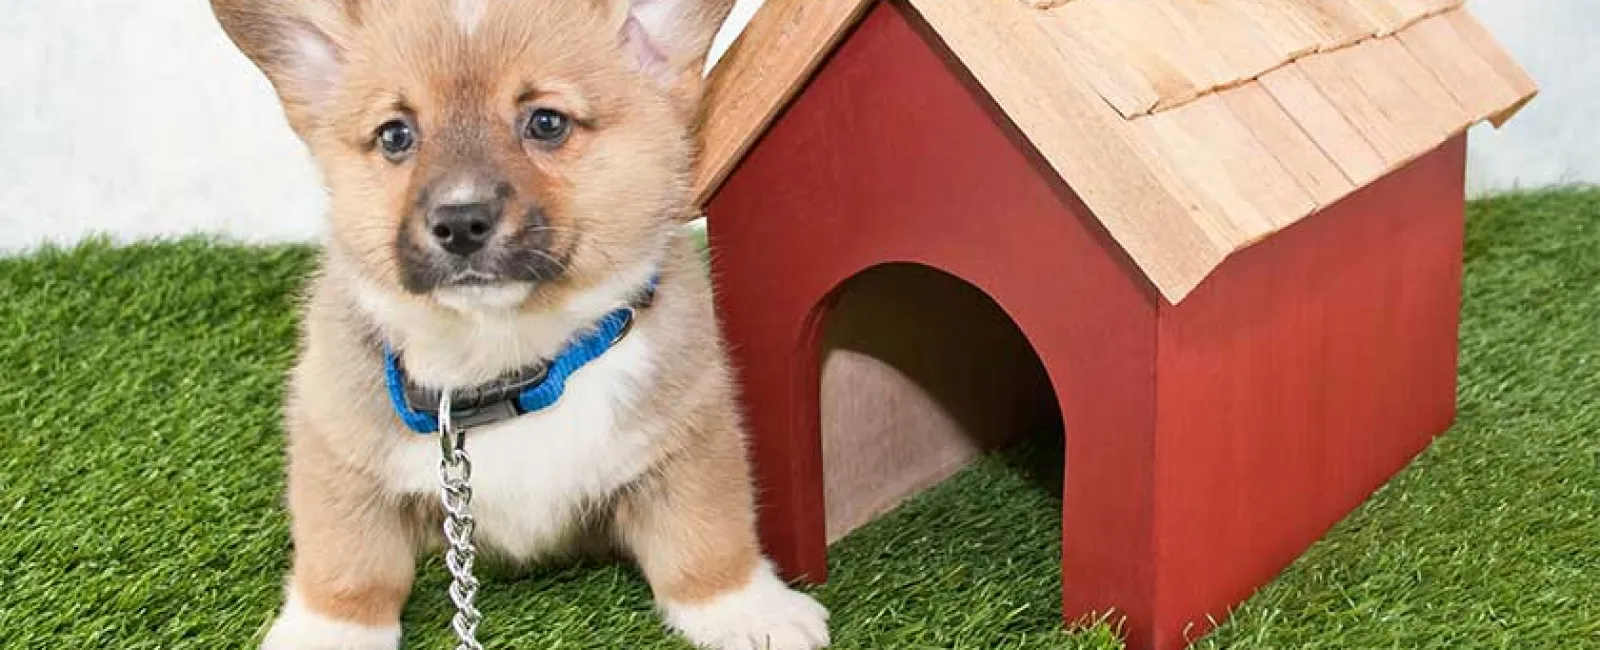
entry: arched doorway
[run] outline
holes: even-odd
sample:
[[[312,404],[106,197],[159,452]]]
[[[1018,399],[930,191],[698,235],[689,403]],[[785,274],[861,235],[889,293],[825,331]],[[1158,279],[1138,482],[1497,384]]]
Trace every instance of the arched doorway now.
[[[1062,417],[1048,374],[1024,334],[999,305],[980,289],[943,271],[916,264],[896,263],[875,266],[843,282],[822,305],[826,312],[819,341],[821,430],[827,539],[829,544],[962,469],[980,454],[1027,439],[1054,483],[1047,488],[1060,494]]]

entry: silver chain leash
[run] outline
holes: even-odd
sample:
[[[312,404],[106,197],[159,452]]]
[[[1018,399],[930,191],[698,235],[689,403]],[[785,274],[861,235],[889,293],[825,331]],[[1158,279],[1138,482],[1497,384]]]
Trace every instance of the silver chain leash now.
[[[447,545],[444,555],[445,563],[452,577],[448,592],[456,612],[450,624],[458,640],[455,650],[484,650],[476,638],[477,629],[482,617],[474,604],[479,585],[474,573],[476,550],[472,538],[476,522],[470,513],[472,463],[465,449],[465,431],[457,430],[452,418],[451,391],[447,389],[441,395],[439,407],[439,434],[442,454],[439,469],[442,505],[445,512],[443,531]]]

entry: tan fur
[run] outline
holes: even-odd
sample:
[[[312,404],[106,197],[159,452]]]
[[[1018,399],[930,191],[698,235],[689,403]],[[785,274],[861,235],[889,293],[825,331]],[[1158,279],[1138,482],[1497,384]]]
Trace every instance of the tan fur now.
[[[687,448],[661,464],[653,475],[624,496],[616,511],[619,533],[650,580],[659,598],[683,602],[701,602],[743,586],[761,558],[754,540],[755,518],[751,492],[727,487],[749,485],[744,448],[737,433],[738,426],[720,406],[729,390],[724,380],[699,385],[690,402],[703,404],[677,434]]]
[[[291,378],[287,408],[290,507],[295,548],[291,583],[309,609],[329,619],[376,627],[397,625],[420,551],[437,546],[439,510],[432,502],[393,489],[395,459],[425,441],[405,430],[390,408],[383,383],[381,346],[389,343],[439,381],[482,381],[557,352],[568,336],[626,298],[576,308],[639,269],[657,268],[662,279],[657,298],[628,335],[648,340],[653,380],[613,425],[620,431],[653,431],[647,467],[633,480],[573,517],[574,532],[605,534],[638,561],[657,596],[665,602],[702,603],[745,587],[763,561],[756,538],[753,493],[731,380],[713,314],[710,284],[696,248],[673,226],[688,204],[691,134],[706,47],[733,0],[705,0],[662,28],[659,37],[688,45],[667,51],[665,70],[638,71],[634,54],[618,44],[628,0],[489,0],[473,29],[465,31],[455,3],[340,0],[212,0],[224,28],[274,82],[295,130],[309,145],[331,190],[331,239],[305,308],[303,348]],[[538,205],[548,215],[551,254],[563,260],[564,273],[534,290],[510,313],[468,313],[402,288],[396,242],[407,236],[412,202],[429,184],[470,165],[490,166],[517,190],[510,213]],[[552,150],[526,144],[514,126],[520,113],[534,106],[564,111],[582,125],[562,147]],[[422,142],[415,157],[399,165],[377,155],[372,140],[378,125],[403,115],[415,120]],[[309,34],[338,55],[337,76],[302,62],[321,60],[292,48]],[[518,558],[518,549],[485,549]]]

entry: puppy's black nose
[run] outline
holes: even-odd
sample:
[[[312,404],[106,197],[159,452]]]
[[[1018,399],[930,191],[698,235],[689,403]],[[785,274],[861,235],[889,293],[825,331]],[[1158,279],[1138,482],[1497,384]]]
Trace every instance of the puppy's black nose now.
[[[481,250],[492,237],[501,212],[499,201],[439,205],[430,210],[427,222],[429,232],[439,246],[451,254],[464,257]]]

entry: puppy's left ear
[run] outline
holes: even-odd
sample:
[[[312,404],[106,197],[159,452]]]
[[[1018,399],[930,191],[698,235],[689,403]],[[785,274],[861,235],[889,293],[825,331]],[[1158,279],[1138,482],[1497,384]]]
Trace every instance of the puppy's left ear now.
[[[318,121],[323,109],[338,89],[341,80],[342,36],[361,8],[360,0],[210,0],[214,13],[229,37],[268,77],[281,99],[291,125],[302,138],[306,138]]]
[[[664,88],[682,111],[692,113],[697,109],[704,82],[703,69],[714,38],[728,17],[735,0],[612,0],[625,12],[620,36],[627,52],[637,60],[640,72]]]

